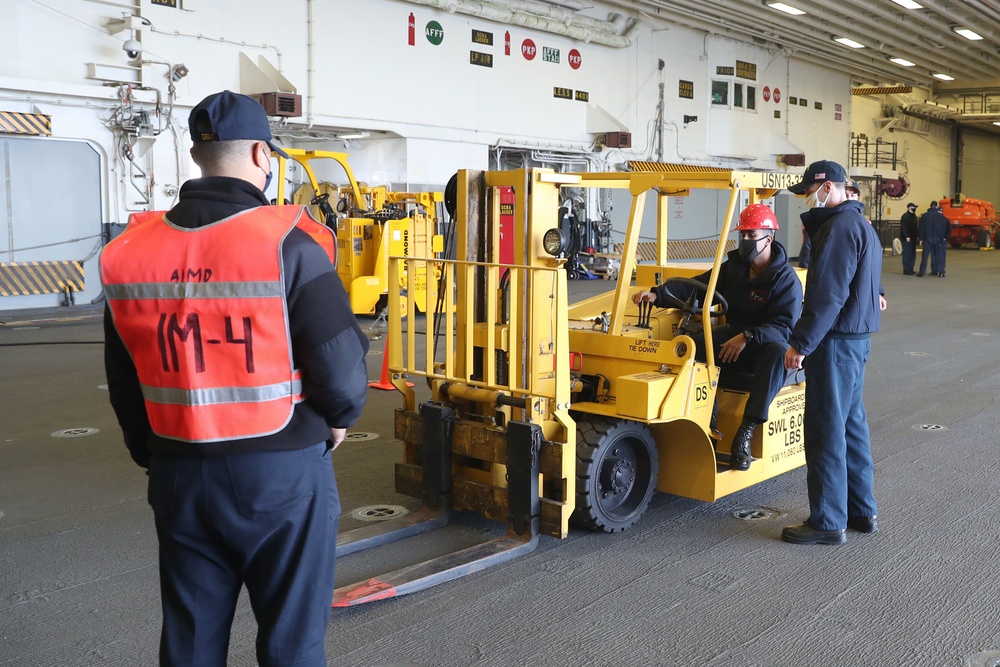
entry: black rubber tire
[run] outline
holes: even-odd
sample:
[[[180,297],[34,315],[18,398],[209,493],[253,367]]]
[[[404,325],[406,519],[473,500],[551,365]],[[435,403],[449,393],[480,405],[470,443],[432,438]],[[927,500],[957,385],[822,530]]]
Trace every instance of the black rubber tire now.
[[[982,229],[979,233],[977,237],[977,243],[978,247],[983,248],[989,248],[992,244],[992,240],[990,234],[988,230]]]
[[[655,489],[658,470],[658,454],[655,441],[645,424],[624,420],[593,418],[577,422],[577,475],[576,506],[571,520],[574,524],[585,528],[612,533],[622,531],[637,523],[648,507]]]

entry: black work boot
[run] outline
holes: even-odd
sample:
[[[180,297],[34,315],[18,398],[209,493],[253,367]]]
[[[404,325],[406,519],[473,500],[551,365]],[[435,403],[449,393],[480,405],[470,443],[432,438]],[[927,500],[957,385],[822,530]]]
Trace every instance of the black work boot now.
[[[749,469],[752,460],[751,451],[751,442],[757,423],[745,419],[741,424],[736,434],[731,449],[730,466],[731,470],[745,471]]]

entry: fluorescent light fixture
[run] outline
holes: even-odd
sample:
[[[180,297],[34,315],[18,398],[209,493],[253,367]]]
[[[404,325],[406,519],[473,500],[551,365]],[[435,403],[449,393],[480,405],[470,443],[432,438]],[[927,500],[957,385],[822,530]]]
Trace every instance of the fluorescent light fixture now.
[[[961,35],[967,39],[974,41],[983,39],[983,37],[977,33],[967,28],[953,27],[953,31],[957,34]]]
[[[345,139],[349,140],[354,139],[362,139],[370,137],[370,133],[366,131],[358,131],[356,132],[339,133],[335,135],[336,138],[341,140]]]
[[[835,37],[834,41],[851,48],[857,49],[864,48],[864,45],[845,37]]]
[[[953,81],[955,77],[952,77],[946,74],[940,73],[933,73],[932,76],[941,80],[946,81]]]
[[[897,58],[891,58],[890,61],[899,65],[906,67],[912,67],[916,64],[912,62],[905,59],[896,57]]]
[[[767,6],[773,9],[792,15],[805,15],[806,12],[782,2],[766,2]]]
[[[1000,121],[994,121],[992,124],[1000,126]]]
[[[923,6],[912,0],[892,0],[894,3],[907,9],[922,9]]]

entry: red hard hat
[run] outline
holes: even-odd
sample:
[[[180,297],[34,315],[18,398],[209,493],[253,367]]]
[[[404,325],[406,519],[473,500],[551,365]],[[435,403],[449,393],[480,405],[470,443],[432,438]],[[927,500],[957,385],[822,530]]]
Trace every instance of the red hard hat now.
[[[766,204],[751,204],[741,212],[736,230],[740,231],[761,229],[778,230],[779,226],[775,213]]]

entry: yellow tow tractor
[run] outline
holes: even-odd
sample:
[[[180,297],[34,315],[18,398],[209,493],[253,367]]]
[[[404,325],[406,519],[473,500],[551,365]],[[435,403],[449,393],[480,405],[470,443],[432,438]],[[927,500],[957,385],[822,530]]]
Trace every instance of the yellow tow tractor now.
[[[509,559],[534,548],[540,533],[563,538],[571,524],[609,532],[624,530],[639,521],[655,490],[710,502],[803,465],[804,379],[799,371],[789,375],[752,442],[753,465],[745,472],[728,469],[729,441],[717,444],[710,436],[711,407],[718,397],[720,430],[735,434],[748,395],[744,377],[720,378],[707,321],[723,322],[725,303],[715,290],[742,191],[753,204],[800,180],[795,174],[641,163],[624,173],[560,173],[543,169],[490,172],[458,171],[455,202],[456,259],[426,259],[441,279],[428,285],[427,335],[412,325],[418,303],[408,299],[409,324],[404,331],[401,313],[390,312],[388,362],[392,383],[403,394],[403,407],[395,413],[395,434],[403,443],[403,461],[396,466],[396,490],[424,500],[424,509],[400,524],[389,521],[360,537],[347,532],[341,540],[353,550],[394,540],[443,524],[451,512],[463,509],[509,525],[507,536],[448,556],[337,589],[334,605],[347,606],[418,590]],[[563,188],[626,188],[633,198],[622,256],[622,268],[634,266],[644,205],[651,195],[657,207],[656,262],[636,268],[636,286],[621,278],[613,291],[570,305],[567,300],[566,239],[557,224]],[[728,204],[711,265],[669,262],[685,254],[685,242],[668,240],[668,200],[700,188],[729,190]],[[640,311],[630,298],[639,289],[675,282],[700,286],[702,293],[658,312]],[[501,187],[514,192],[515,265],[498,260]],[[417,277],[403,278],[405,258],[392,257],[388,282],[414,294]],[[425,377],[432,399],[419,404],[406,378]],[[705,319],[706,363],[696,362],[694,334]],[[708,268],[713,269],[707,286],[689,279]]]
[[[332,227],[337,234],[338,273],[348,293],[353,313],[363,315],[375,315],[388,305],[388,265],[390,256],[431,258],[443,252],[443,236],[438,233],[438,204],[444,201],[442,192],[403,193],[390,191],[386,186],[368,186],[357,181],[348,163],[348,153],[286,149],[286,153],[303,168],[308,180],[299,187],[291,197],[291,203],[312,206],[314,217]],[[410,269],[414,274],[412,298],[419,312],[426,312],[427,277],[425,260],[414,260],[405,267],[399,278],[406,283]],[[332,160],[340,165],[346,175],[347,185],[338,185],[318,181],[311,164],[316,160]],[[408,292],[395,289],[397,310],[405,313]],[[277,201],[287,201],[285,179],[279,179]],[[284,174],[286,160],[274,153],[279,162],[278,173]]]

